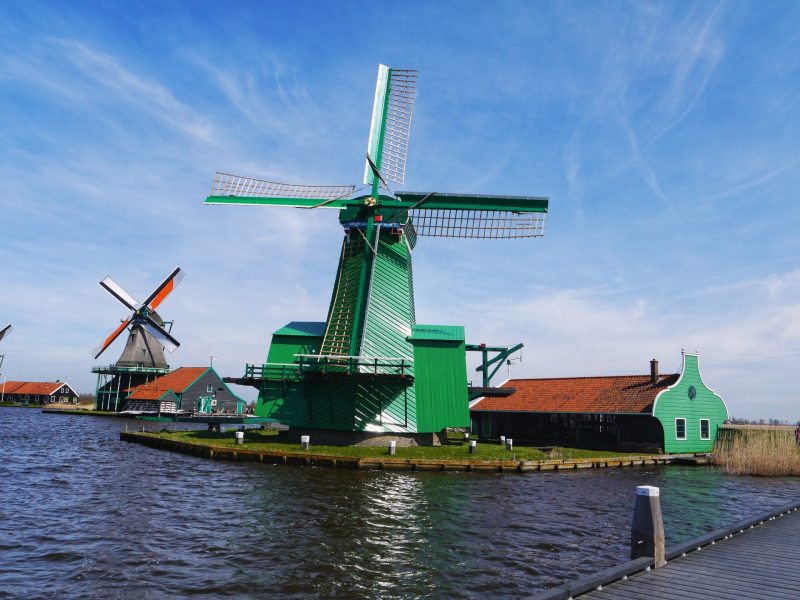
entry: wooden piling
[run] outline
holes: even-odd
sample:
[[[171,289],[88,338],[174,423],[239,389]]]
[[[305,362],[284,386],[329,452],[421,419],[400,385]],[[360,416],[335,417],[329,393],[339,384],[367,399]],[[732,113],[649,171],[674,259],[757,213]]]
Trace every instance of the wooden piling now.
[[[653,557],[655,569],[666,565],[665,554],[665,540],[660,500],[660,491],[658,487],[643,485],[636,488],[634,512],[631,533],[631,560],[642,557]]]

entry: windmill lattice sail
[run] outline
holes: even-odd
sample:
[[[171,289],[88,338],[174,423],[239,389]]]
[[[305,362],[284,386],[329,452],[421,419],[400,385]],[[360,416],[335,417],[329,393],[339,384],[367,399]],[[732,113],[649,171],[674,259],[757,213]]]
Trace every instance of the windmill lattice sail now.
[[[12,327],[10,324],[1,330],[0,331],[0,341],[1,341],[12,331]]]
[[[409,211],[415,232],[418,236],[425,237],[496,239],[534,238],[544,236],[545,213],[522,213],[510,211],[471,210],[459,209],[413,209]]]
[[[411,125],[416,95],[417,70],[391,69],[381,64],[379,68],[367,154],[380,171],[384,178],[400,184],[404,184]],[[365,166],[364,183],[372,186],[375,176],[368,160]]]
[[[209,195],[218,197],[233,196],[247,198],[274,198],[331,200],[347,198],[351,197],[355,189],[355,185],[300,185],[281,183],[230,174],[222,172],[217,172]]]

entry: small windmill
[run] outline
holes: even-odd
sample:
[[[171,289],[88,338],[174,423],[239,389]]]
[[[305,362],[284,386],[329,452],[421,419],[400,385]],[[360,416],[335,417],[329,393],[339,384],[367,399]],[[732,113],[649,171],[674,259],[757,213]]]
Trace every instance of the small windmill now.
[[[156,310],[184,277],[184,272],[177,267],[153,291],[141,304],[110,277],[106,277],[98,283],[132,313],[92,352],[96,360],[125,330],[129,332],[124,350],[114,365],[93,368],[93,372],[98,373],[96,409],[104,410],[119,410],[129,389],[170,371],[164,355],[164,348],[173,353],[181,344],[170,334],[172,323],[165,323]]]
[[[4,328],[0,332],[0,342],[12,332],[12,328],[11,323]],[[5,354],[0,354],[0,369],[2,366]]]
[[[356,186],[317,186],[285,184],[217,172],[207,204],[235,204],[337,209],[345,233],[332,298],[325,323],[291,323],[274,335],[267,364],[249,365],[241,383],[249,383],[260,389],[257,414],[276,417],[295,428],[408,433],[436,432],[445,427],[469,425],[465,365],[462,382],[460,360],[465,362],[463,328],[416,325],[410,256],[418,236],[501,239],[542,237],[548,205],[547,198],[392,191],[388,182],[404,184],[411,124],[416,96],[417,71],[379,66],[363,181],[370,192],[356,196]],[[451,346],[458,347],[452,373],[446,373],[432,365],[443,360]],[[292,340],[306,335],[305,344],[296,343],[293,369],[282,367]],[[422,349],[439,345],[440,350],[428,355]],[[319,351],[311,357],[301,349],[313,347]]]

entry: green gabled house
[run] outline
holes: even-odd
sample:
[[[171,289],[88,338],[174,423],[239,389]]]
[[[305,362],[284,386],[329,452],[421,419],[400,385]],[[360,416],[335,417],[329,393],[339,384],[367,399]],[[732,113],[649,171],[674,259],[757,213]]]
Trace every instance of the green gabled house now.
[[[668,453],[695,452],[709,452],[713,447],[718,427],[729,418],[728,408],[721,396],[704,383],[699,370],[699,354],[683,351],[683,368],[676,382],[658,394],[654,400],[651,414],[661,423],[664,433],[664,451]]]
[[[718,427],[729,418],[727,406],[721,397],[704,383],[699,370],[699,354],[683,351],[680,373],[660,375],[657,360],[650,361],[650,375],[603,376],[530,379],[511,379],[500,387],[511,391],[505,396],[479,398],[471,403],[470,410],[473,431],[485,437],[505,436],[547,445],[568,445],[625,449],[658,449],[668,453],[686,453],[709,452],[713,447]]]

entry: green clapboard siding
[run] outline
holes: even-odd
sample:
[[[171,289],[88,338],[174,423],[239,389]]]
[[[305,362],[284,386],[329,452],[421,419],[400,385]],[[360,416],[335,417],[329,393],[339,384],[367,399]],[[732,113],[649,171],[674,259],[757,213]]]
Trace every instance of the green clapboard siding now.
[[[653,414],[661,423],[664,431],[664,451],[670,453],[693,452],[709,452],[713,447],[717,429],[729,417],[727,408],[722,398],[706,386],[700,375],[698,355],[683,353],[683,371],[678,381],[672,386],[657,396]],[[686,418],[686,440],[676,439],[676,418]],[[709,439],[703,441],[700,437],[700,419],[709,419]],[[694,400],[690,396],[690,388],[694,388]]]
[[[409,364],[415,353],[408,339],[415,322],[411,252],[404,241],[386,229],[382,229],[371,275],[364,330],[360,345],[360,355],[364,357],[376,357],[398,359],[407,359]],[[424,431],[418,428],[417,404],[414,386],[407,386],[385,382],[379,385],[372,385],[362,382],[356,395],[354,422],[355,429],[363,431],[414,432]],[[415,375],[412,365],[404,371],[408,375]]]
[[[322,343],[322,337],[307,336],[273,335],[267,359],[267,363],[283,363],[290,364],[297,361],[296,354],[318,354]]]
[[[296,382],[265,381],[260,389],[255,411],[255,416],[275,418],[288,425],[302,425],[306,411],[303,395],[302,385]],[[318,354],[322,343],[322,334],[325,323],[305,323],[306,327],[300,327],[296,321],[280,329],[273,335],[267,358],[268,363],[292,364],[296,362],[296,354]]]
[[[431,432],[440,431],[447,427],[470,427],[470,422],[467,386],[466,355],[463,327],[441,327],[426,325],[415,326],[411,339],[414,348],[415,378],[418,428],[419,432]],[[440,335],[437,331],[447,331],[449,335]]]
[[[286,425],[304,425],[307,418],[306,404],[304,400],[303,387],[302,383],[294,381],[279,381],[265,380],[262,384],[255,410],[255,416],[266,417],[275,419]]]

